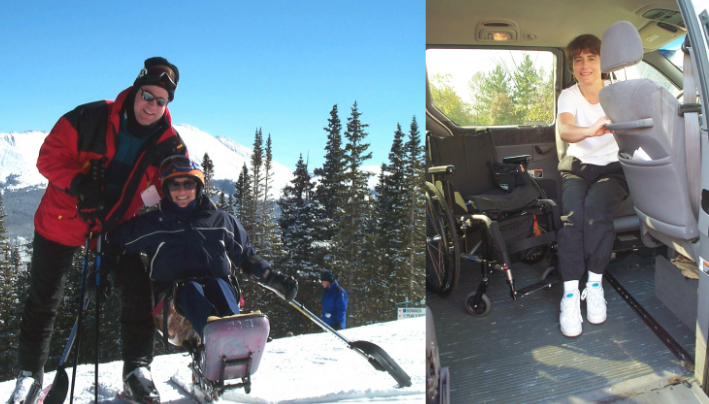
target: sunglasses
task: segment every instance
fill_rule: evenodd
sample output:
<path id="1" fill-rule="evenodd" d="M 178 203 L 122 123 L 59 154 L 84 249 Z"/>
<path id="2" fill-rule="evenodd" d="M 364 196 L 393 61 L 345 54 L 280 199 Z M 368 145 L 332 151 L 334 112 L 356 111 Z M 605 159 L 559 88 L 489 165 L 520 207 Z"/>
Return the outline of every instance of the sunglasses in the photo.
<path id="1" fill-rule="evenodd" d="M 158 98 L 156 97 L 152 94 L 143 89 L 141 89 L 141 95 L 142 99 L 149 103 L 153 101 L 154 100 L 156 100 L 157 105 L 161 107 L 165 106 L 168 104 L 168 100 L 164 98 Z"/>
<path id="2" fill-rule="evenodd" d="M 169 191 L 177 191 L 181 188 L 188 191 L 196 189 L 196 185 L 197 185 L 195 181 L 188 181 L 190 180 L 182 182 L 173 181 L 168 184 L 167 187 Z"/>

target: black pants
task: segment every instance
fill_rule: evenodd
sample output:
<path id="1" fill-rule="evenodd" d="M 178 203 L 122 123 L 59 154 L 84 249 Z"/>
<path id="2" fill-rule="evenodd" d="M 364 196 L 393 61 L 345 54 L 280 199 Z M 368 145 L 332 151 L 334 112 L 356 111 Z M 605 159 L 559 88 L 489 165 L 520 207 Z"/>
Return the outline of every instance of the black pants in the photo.
<path id="1" fill-rule="evenodd" d="M 615 209 L 628 195 L 627 185 L 620 163 L 612 163 L 606 166 L 599 166 L 581 163 L 578 159 L 567 156 L 559 164 L 562 180 L 562 220 L 563 226 L 558 235 L 559 259 L 559 268 L 563 281 L 580 280 L 586 270 L 596 273 L 603 273 L 611 258 L 612 248 L 615 238 L 613 223 Z"/>
<path id="2" fill-rule="evenodd" d="M 43 369 L 48 357 L 53 328 L 59 306 L 63 298 L 67 275 L 72 267 L 73 255 L 79 248 L 63 245 L 47 239 L 35 232 L 31 262 L 30 287 L 21 322 L 18 347 L 18 365 L 20 369 L 32 371 L 41 380 Z M 150 364 L 153 357 L 153 347 L 155 328 L 151 315 L 152 301 L 150 281 L 138 254 L 129 254 L 121 257 L 115 269 L 117 286 L 121 289 L 122 310 L 121 319 L 122 352 L 124 361 L 124 369 L 132 370 L 137 365 Z"/>

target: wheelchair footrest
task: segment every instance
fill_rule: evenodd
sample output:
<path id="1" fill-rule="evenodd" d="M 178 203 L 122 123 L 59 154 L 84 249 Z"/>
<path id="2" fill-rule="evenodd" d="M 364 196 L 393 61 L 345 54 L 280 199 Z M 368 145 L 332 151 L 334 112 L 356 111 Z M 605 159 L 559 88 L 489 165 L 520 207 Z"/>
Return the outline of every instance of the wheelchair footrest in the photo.
<path id="1" fill-rule="evenodd" d="M 560 275 L 552 275 L 543 280 L 520 289 L 515 292 L 518 297 L 522 297 L 532 293 L 539 290 L 550 287 L 560 281 L 561 281 Z"/>

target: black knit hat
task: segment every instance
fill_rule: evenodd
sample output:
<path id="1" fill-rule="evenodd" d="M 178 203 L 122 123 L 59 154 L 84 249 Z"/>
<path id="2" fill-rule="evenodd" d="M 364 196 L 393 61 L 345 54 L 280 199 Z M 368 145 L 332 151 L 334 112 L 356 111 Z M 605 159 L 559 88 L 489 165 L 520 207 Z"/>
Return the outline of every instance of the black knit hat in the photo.
<path id="1" fill-rule="evenodd" d="M 177 67 L 161 57 L 153 57 L 145 60 L 144 67 L 140 72 L 138 76 L 135 80 L 133 86 L 137 88 L 143 85 L 155 85 L 164 88 L 168 93 L 169 97 L 169 101 L 173 101 L 174 97 L 174 92 L 179 81 L 179 71 Z"/>
<path id="2" fill-rule="evenodd" d="M 322 272 L 320 278 L 321 282 L 324 281 L 326 281 L 332 283 L 335 279 L 335 277 L 331 271 L 327 270 L 326 270 Z"/>

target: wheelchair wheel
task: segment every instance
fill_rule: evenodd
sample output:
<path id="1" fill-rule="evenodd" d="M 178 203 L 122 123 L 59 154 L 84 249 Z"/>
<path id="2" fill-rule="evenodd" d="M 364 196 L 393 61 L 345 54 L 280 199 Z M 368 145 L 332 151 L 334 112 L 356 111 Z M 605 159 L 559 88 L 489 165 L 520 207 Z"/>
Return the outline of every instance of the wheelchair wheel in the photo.
<path id="1" fill-rule="evenodd" d="M 456 235 L 455 223 L 448 205 L 438 189 L 432 183 L 426 183 L 426 275 L 427 287 L 433 292 L 443 297 L 449 296 L 454 290 L 458 281 L 460 269 L 460 252 Z"/>
<path id="2" fill-rule="evenodd" d="M 466 311 L 473 316 L 480 317 L 487 315 L 491 309 L 491 303 L 489 299 L 486 294 L 483 294 L 480 303 L 476 308 L 474 304 L 477 293 L 477 291 L 472 292 L 466 297 L 465 304 Z"/>

